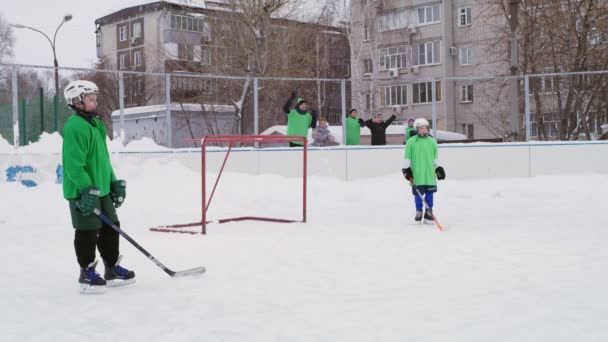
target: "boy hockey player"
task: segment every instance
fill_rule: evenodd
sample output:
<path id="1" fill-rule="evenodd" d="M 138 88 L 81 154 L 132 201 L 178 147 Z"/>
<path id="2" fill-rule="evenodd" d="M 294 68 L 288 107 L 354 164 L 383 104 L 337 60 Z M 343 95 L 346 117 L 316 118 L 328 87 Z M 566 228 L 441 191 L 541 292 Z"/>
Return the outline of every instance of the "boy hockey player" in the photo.
<path id="1" fill-rule="evenodd" d="M 119 253 L 119 234 L 114 229 L 102 222 L 100 218 L 93 214 L 94 209 L 98 208 L 118 226 L 119 222 L 115 209 L 123 204 L 126 194 L 126 181 L 117 180 L 111 165 L 106 140 L 106 127 L 96 116 L 98 87 L 90 81 L 77 80 L 72 82 L 65 88 L 64 95 L 68 106 L 76 112 L 67 120 L 63 129 L 63 138 L 62 155 L 64 176 L 63 181 L 63 197 L 69 201 L 72 224 L 75 229 L 74 247 L 80 268 L 79 284 L 82 293 L 103 293 L 106 286 L 126 285 L 135 282 L 135 274 L 119 265 L 121 257 Z M 96 246 L 99 251 L 105 265 L 105 271 L 103 279 L 96 271 Z"/>
<path id="2" fill-rule="evenodd" d="M 423 205 L 422 199 L 413 187 L 415 186 L 425 198 L 429 208 L 424 212 L 424 220 L 433 220 L 432 210 L 433 206 L 433 195 L 437 190 L 437 185 L 436 178 L 441 180 L 445 179 L 445 172 L 442 166 L 436 167 L 436 161 L 438 154 L 438 149 L 436 140 L 429 133 L 429 124 L 427 120 L 423 118 L 415 119 L 414 126 L 417 130 L 417 134 L 407 140 L 405 151 L 405 164 L 402 172 L 405 178 L 413 184 L 412 191 L 415 198 L 416 213 L 415 217 L 415 221 L 421 221 L 423 217 L 422 209 Z"/>
<path id="3" fill-rule="evenodd" d="M 298 97 L 296 107 L 291 110 L 291 104 L 296 98 L 296 92 L 293 92 L 288 100 L 284 105 L 283 110 L 287 117 L 287 136 L 297 136 L 308 137 L 308 131 L 309 127 L 314 129 L 316 126 L 317 118 L 316 111 L 313 111 L 312 114 L 308 112 L 308 103 L 303 99 Z M 303 146 L 303 143 L 299 141 L 294 141 L 289 143 L 289 147 L 299 147 Z"/>

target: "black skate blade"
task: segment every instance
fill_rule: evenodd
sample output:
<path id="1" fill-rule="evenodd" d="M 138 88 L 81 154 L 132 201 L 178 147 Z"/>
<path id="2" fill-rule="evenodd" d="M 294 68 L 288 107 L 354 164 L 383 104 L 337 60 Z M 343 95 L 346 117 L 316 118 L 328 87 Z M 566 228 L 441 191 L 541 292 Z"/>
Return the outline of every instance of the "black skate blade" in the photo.
<path id="1" fill-rule="evenodd" d="M 203 274 L 206 270 L 205 267 L 196 267 L 198 268 L 194 268 L 187 270 L 175 272 L 171 274 L 171 277 L 176 278 L 178 278 L 190 276 L 195 276 Z"/>

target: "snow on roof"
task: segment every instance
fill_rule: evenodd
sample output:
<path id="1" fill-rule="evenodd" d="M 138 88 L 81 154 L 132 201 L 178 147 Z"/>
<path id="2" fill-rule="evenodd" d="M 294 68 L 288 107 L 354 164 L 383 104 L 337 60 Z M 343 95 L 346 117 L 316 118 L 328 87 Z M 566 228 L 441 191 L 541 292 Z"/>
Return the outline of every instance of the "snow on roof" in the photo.
<path id="1" fill-rule="evenodd" d="M 437 139 L 444 141 L 454 141 L 465 140 L 467 139 L 466 135 L 453 132 L 437 130 Z M 264 135 L 279 134 L 286 135 L 287 129 L 285 125 L 277 125 L 269 128 L 260 134 Z M 386 131 L 386 135 L 405 135 L 405 125 L 390 125 Z M 335 140 L 338 141 L 342 140 L 342 125 L 330 125 L 329 129 Z M 371 135 L 371 131 L 366 126 L 361 129 L 361 136 L 367 136 Z M 309 141 L 312 141 L 312 130 L 309 130 L 308 135 Z"/>
<path id="2" fill-rule="evenodd" d="M 166 105 L 162 104 L 163 105 L 154 105 L 133 107 L 125 108 L 124 113 L 125 116 L 142 114 L 164 112 L 166 109 Z M 202 104 L 196 103 L 186 103 L 182 104 L 178 103 L 171 103 L 171 111 L 202 111 Z M 227 112 L 232 112 L 236 109 L 231 105 L 204 104 L 204 111 Z M 120 110 L 116 110 L 112 112 L 112 117 L 120 117 Z"/>

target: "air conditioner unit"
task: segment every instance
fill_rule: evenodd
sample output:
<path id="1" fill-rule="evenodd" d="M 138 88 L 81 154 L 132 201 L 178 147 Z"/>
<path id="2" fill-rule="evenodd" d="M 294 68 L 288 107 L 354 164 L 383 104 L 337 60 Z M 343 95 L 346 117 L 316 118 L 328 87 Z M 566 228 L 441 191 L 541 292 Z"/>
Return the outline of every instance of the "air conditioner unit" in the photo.
<path id="1" fill-rule="evenodd" d="M 417 28 L 412 22 L 407 28 L 408 35 L 409 34 L 415 34 L 417 29 Z"/>
<path id="2" fill-rule="evenodd" d="M 412 66 L 410 69 L 411 73 L 414 74 L 418 74 L 419 72 L 419 67 L 417 66 Z"/>
<path id="3" fill-rule="evenodd" d="M 390 77 L 394 78 L 399 77 L 399 69 L 397 68 L 393 68 L 389 69 L 389 77 Z"/>
<path id="4" fill-rule="evenodd" d="M 131 37 L 131 44 L 136 44 L 138 43 L 139 37 Z"/>
<path id="5" fill-rule="evenodd" d="M 449 47 L 449 55 L 452 56 L 456 56 L 457 54 L 457 48 L 455 47 Z"/>

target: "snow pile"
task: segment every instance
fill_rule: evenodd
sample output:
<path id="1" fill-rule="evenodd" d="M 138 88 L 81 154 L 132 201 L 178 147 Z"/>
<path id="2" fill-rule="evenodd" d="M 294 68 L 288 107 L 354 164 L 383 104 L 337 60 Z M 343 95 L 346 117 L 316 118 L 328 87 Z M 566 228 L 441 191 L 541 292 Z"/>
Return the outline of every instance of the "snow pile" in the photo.
<path id="1" fill-rule="evenodd" d="M 14 147 L 6 140 L 0 135 L 0 153 L 13 153 L 14 151 Z"/>

